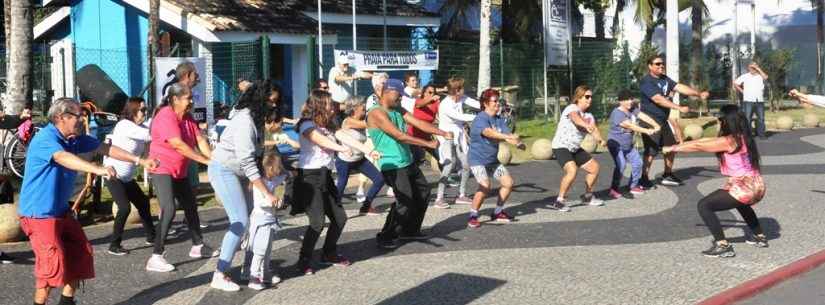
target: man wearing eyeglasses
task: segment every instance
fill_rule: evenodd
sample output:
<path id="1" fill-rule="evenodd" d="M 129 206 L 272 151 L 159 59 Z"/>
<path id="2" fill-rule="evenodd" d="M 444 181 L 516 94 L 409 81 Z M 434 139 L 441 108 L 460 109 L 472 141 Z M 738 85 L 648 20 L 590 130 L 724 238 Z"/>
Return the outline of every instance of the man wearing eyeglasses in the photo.
<path id="1" fill-rule="evenodd" d="M 108 178 L 113 178 L 117 174 L 114 168 L 110 166 L 103 167 L 83 160 L 78 154 L 94 152 L 151 169 L 157 168 L 157 160 L 142 159 L 114 146 L 102 144 L 95 138 L 80 133 L 81 106 L 78 102 L 70 98 L 61 98 L 54 102 L 48 112 L 49 124 L 38 132 L 31 141 L 28 148 L 18 210 L 22 230 L 29 238 L 35 258 L 34 268 L 35 284 L 34 304 L 44 304 L 52 287 L 63 287 L 60 304 L 74 304 L 74 294 L 79 282 L 94 277 L 94 271 L 92 247 L 70 208 L 68 203 L 73 191 L 74 181 L 78 171 L 91 173 Z"/>
<path id="2" fill-rule="evenodd" d="M 647 61 L 649 73 L 640 80 L 641 100 L 641 111 L 655 120 L 662 127 L 660 132 L 652 135 L 642 135 L 644 147 L 644 162 L 643 171 L 640 183 L 645 189 L 654 187 L 648 176 L 653 159 L 660 153 L 662 147 L 674 145 L 683 141 L 680 127 L 676 119 L 669 119 L 670 109 L 682 112 L 689 112 L 689 106 L 680 106 L 672 101 L 672 97 L 675 92 L 687 96 L 698 97 L 702 99 L 707 99 L 709 93 L 705 91 L 700 91 L 689 86 L 676 82 L 665 75 L 665 56 L 660 54 L 652 57 Z M 672 173 L 675 156 L 675 152 L 664 153 L 664 171 L 661 183 L 668 186 L 678 186 L 684 183 L 678 178 Z"/>

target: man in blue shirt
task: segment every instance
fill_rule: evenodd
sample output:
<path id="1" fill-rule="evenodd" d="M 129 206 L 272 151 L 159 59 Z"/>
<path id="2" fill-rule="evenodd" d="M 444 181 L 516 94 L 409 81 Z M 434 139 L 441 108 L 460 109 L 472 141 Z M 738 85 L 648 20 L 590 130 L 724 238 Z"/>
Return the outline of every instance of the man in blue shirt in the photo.
<path id="1" fill-rule="evenodd" d="M 35 257 L 35 287 L 34 304 L 44 304 L 51 288 L 63 286 L 60 304 L 74 304 L 74 294 L 79 281 L 94 278 L 92 248 L 79 223 L 74 217 L 68 203 L 72 194 L 77 171 L 91 173 L 108 178 L 117 177 L 114 168 L 97 166 L 80 158 L 76 154 L 96 152 L 116 159 L 135 163 L 151 169 L 158 165 L 155 160 L 142 159 L 116 147 L 101 143 L 91 136 L 79 134 L 81 118 L 80 104 L 71 98 L 61 98 L 54 102 L 48 112 L 50 123 L 35 135 L 28 148 L 18 213 L 23 231 L 29 237 Z"/>
<path id="2" fill-rule="evenodd" d="M 705 91 L 699 91 L 689 86 L 676 82 L 665 75 L 665 60 L 663 55 L 659 54 L 647 59 L 649 74 L 644 76 L 640 81 L 641 101 L 640 105 L 641 111 L 655 120 L 661 127 L 661 132 L 651 135 L 642 135 L 644 147 L 644 159 L 643 172 L 639 183 L 645 188 L 652 188 L 653 185 L 648 176 L 653 159 L 660 152 L 662 147 L 669 146 L 682 142 L 681 130 L 677 121 L 668 119 L 671 108 L 680 112 L 690 112 L 689 107 L 676 104 L 671 101 L 674 91 L 686 96 L 692 96 L 707 100 L 709 93 Z M 675 157 L 675 153 L 671 152 L 664 154 L 664 171 L 661 184 L 671 186 L 678 186 L 682 184 L 681 180 L 673 175 L 672 171 Z M 652 127 L 642 122 L 642 127 Z"/>
<path id="3" fill-rule="evenodd" d="M 487 89 L 482 94 L 480 101 L 483 111 L 477 114 L 471 125 L 470 132 L 470 140 L 468 158 L 470 169 L 479 186 L 473 198 L 468 224 L 469 228 L 476 228 L 480 226 L 478 212 L 485 198 L 492 188 L 492 184 L 489 178 L 491 176 L 500 182 L 501 186 L 496 207 L 491 216 L 491 221 L 502 222 L 511 222 L 514 218 L 505 212 L 503 208 L 512 190 L 513 180 L 506 168 L 498 161 L 499 142 L 504 141 L 516 145 L 520 150 L 525 148 L 518 135 L 511 133 L 503 118 L 498 116 L 500 106 L 498 100 L 500 96 L 497 90 Z"/>

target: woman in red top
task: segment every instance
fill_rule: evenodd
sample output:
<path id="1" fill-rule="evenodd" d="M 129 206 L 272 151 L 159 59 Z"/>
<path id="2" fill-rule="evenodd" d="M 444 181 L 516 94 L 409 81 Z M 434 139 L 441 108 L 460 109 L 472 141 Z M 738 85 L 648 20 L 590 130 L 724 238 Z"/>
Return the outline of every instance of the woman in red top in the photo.
<path id="1" fill-rule="evenodd" d="M 440 102 L 440 96 L 436 94 L 436 87 L 431 84 L 423 88 L 421 98 L 416 99 L 415 108 L 413 114 L 414 117 L 418 119 L 432 124 L 437 116 Z M 438 149 L 431 149 L 418 146 L 412 146 L 413 159 L 415 163 L 419 163 L 423 160 L 425 151 L 424 149 L 437 159 L 438 159 Z M 432 139 L 432 135 L 409 125 L 408 128 L 408 134 L 421 139 L 428 141 Z"/>
<path id="2" fill-rule="evenodd" d="M 146 267 L 147 271 L 164 272 L 174 271 L 175 267 L 167 262 L 163 256 L 165 239 L 175 214 L 175 203 L 176 199 L 184 211 L 187 225 L 192 235 L 193 245 L 188 255 L 193 258 L 212 257 L 218 255 L 216 251 L 204 245 L 199 222 L 193 189 L 187 179 L 189 159 L 207 165 L 211 154 L 210 147 L 205 137 L 201 133 L 190 112 L 192 105 L 192 94 L 190 88 L 177 83 L 169 87 L 168 94 L 154 116 L 150 126 L 151 142 L 148 155 L 160 162 L 159 166 L 151 172 L 151 178 L 161 209 L 158 233 L 155 237 L 153 254 L 148 261 Z"/>

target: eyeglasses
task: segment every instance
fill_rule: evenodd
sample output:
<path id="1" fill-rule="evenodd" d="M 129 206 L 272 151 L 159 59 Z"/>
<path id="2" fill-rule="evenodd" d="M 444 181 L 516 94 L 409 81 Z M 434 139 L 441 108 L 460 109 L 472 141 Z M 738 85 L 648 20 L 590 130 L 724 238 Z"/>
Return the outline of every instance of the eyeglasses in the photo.
<path id="1" fill-rule="evenodd" d="M 653 62 L 652 64 L 655 66 L 664 66 L 664 62 Z"/>
<path id="2" fill-rule="evenodd" d="M 330 88 L 327 86 L 322 86 L 324 87 L 319 87 L 319 89 L 323 90 L 327 90 Z"/>
<path id="3" fill-rule="evenodd" d="M 584 98 L 587 99 L 592 99 L 592 95 L 584 95 Z"/>
<path id="4" fill-rule="evenodd" d="M 63 114 L 68 114 L 73 116 L 77 118 L 79 118 L 83 116 L 81 113 L 76 113 L 68 111 Z"/>

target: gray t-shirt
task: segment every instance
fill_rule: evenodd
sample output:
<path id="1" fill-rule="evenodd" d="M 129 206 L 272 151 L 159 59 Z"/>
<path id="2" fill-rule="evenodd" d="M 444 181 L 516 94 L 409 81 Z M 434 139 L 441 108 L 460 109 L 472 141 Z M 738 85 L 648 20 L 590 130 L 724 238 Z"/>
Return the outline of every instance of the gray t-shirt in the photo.
<path id="1" fill-rule="evenodd" d="M 552 143 L 552 149 L 565 148 L 572 152 L 577 151 L 587 132 L 583 129 L 579 129 L 572 121 L 570 117 L 570 113 L 577 112 L 586 121 L 591 122 L 595 122 L 594 118 L 590 113 L 582 112 L 576 104 L 569 104 L 564 110 L 561 115 Z"/>
<path id="2" fill-rule="evenodd" d="M 639 109 L 638 107 L 634 107 L 628 112 L 624 112 L 618 107 L 612 111 L 610 118 L 610 128 L 608 132 L 608 140 L 613 140 L 617 142 L 622 150 L 627 150 L 632 148 L 634 134 L 632 130 L 621 127 L 621 123 L 629 120 L 631 123 L 636 124 L 638 119 Z"/>
<path id="3" fill-rule="evenodd" d="M 337 154 L 338 158 L 344 161 L 349 162 L 356 162 L 362 160 L 364 157 L 364 153 L 352 146 L 346 144 L 342 142 L 342 144 L 350 148 L 351 154 L 349 157 L 339 152 Z M 366 143 L 367 137 L 365 131 L 361 129 L 348 129 L 342 129 L 341 131 L 352 137 L 354 139 L 361 143 Z"/>

